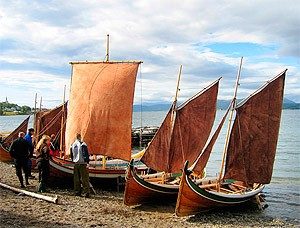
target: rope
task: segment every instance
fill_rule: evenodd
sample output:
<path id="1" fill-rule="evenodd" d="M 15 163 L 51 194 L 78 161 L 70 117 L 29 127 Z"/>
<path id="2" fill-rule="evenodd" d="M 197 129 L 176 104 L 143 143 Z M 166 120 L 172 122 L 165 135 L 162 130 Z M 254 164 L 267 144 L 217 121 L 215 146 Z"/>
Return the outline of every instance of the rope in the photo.
<path id="1" fill-rule="evenodd" d="M 142 76 L 142 66 L 140 65 L 139 73 L 140 77 L 140 91 L 141 95 L 140 102 L 140 109 L 141 107 L 140 114 L 140 149 L 142 149 L 142 138 L 143 128 L 142 130 L 143 126 L 143 100 L 142 95 L 143 97 Z"/>
<path id="2" fill-rule="evenodd" d="M 51 121 L 47 123 L 43 129 L 41 130 L 37 136 L 38 137 L 39 137 L 44 134 L 48 129 L 49 131 L 49 128 L 53 126 L 55 122 L 61 115 L 62 113 L 63 115 L 63 111 L 62 110 L 58 112 Z"/>

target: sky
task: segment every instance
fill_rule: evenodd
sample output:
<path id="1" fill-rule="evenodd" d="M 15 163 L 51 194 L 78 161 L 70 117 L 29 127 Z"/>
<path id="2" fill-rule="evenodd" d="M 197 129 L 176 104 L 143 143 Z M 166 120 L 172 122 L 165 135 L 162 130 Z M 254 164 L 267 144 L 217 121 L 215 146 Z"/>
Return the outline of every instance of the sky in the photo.
<path id="1" fill-rule="evenodd" d="M 62 102 L 64 84 L 66 85 L 68 98 L 71 73 L 70 61 L 101 61 L 105 59 L 106 34 L 110 34 L 110 60 L 142 60 L 143 62 L 139 70 L 136 84 L 135 103 L 162 102 L 170 102 L 174 97 L 179 65 L 183 65 L 180 87 L 179 100 L 183 101 L 204 88 L 218 78 L 222 77 L 219 93 L 219 99 L 232 99 L 233 89 L 241 56 L 244 56 L 238 98 L 243 98 L 255 91 L 264 83 L 284 70 L 288 68 L 285 89 L 285 97 L 300 103 L 300 1 L 286 0 L 242 1 L 244 0 L 220 1 L 189 0 L 185 1 L 169 0 L 107 1 L 85 0 L 62 1 L 30 0 L 10 1 L 0 0 L 0 101 L 4 101 L 7 96 L 9 102 L 33 106 L 35 93 L 43 97 L 43 107 L 51 108 Z"/>

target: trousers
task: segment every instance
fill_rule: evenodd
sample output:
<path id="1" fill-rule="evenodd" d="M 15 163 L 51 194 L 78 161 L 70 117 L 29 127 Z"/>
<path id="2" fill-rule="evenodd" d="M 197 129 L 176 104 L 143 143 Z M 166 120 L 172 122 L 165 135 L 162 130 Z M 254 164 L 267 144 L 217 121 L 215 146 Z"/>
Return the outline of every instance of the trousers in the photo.
<path id="1" fill-rule="evenodd" d="M 25 180 L 27 184 L 28 182 L 28 176 L 29 176 L 27 159 L 16 159 L 15 162 L 16 174 L 19 180 L 21 185 L 23 185 L 23 180 L 22 169 L 25 175 Z"/>
<path id="2" fill-rule="evenodd" d="M 74 167 L 74 190 L 76 195 L 80 195 L 81 193 L 81 192 L 86 195 L 89 195 L 90 191 L 89 182 L 89 178 L 88 171 L 86 165 L 87 164 L 75 164 Z M 81 183 L 83 187 L 83 192 L 81 189 Z"/>

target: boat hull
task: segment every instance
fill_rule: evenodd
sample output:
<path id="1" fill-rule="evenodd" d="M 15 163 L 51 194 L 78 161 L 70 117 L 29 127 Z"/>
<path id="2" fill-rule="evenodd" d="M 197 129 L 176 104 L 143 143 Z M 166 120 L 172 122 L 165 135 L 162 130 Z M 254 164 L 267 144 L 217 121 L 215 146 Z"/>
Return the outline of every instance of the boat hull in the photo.
<path id="1" fill-rule="evenodd" d="M 243 194 L 224 194 L 216 192 L 212 192 L 200 187 L 193 182 L 189 177 L 188 172 L 186 167 L 185 167 L 182 178 L 180 184 L 179 192 L 177 200 L 175 212 L 177 216 L 185 216 L 195 214 L 201 212 L 210 210 L 217 207 L 223 207 L 234 206 L 242 204 L 252 199 L 263 190 L 264 186 L 263 185 L 257 189 L 251 191 Z"/>
<path id="2" fill-rule="evenodd" d="M 132 161 L 129 166 L 126 177 L 126 182 L 124 196 L 124 204 L 128 206 L 133 206 L 141 204 L 166 201 L 174 201 L 175 203 L 179 188 L 179 185 L 173 185 L 167 188 L 165 185 L 153 184 L 142 179 L 136 174 L 134 166 Z"/>
<path id="3" fill-rule="evenodd" d="M 0 161 L 3 162 L 8 163 L 13 162 L 12 156 L 11 158 L 9 151 L 8 150 L 4 148 L 2 144 L 0 144 Z"/>
<path id="4" fill-rule="evenodd" d="M 73 175 L 73 170 L 74 164 L 72 161 L 60 159 L 61 158 L 52 157 L 50 160 L 50 176 L 53 177 L 59 178 L 72 177 Z M 89 177 L 91 178 L 106 179 L 110 179 L 108 178 L 114 179 L 120 177 L 125 177 L 125 175 L 126 169 L 97 169 L 90 166 L 88 169 L 89 171 Z"/>

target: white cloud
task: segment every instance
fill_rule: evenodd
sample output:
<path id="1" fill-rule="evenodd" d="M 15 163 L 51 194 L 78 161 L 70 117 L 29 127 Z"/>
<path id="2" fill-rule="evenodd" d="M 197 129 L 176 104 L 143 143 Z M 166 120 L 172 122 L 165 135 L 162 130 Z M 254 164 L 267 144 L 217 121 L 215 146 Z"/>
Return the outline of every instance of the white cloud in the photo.
<path id="1" fill-rule="evenodd" d="M 53 86 L 62 89 L 62 84 L 68 83 L 70 76 L 68 62 L 74 60 L 103 60 L 105 56 L 105 34 L 111 33 L 111 59 L 140 59 L 145 62 L 142 66 L 143 88 L 143 100 L 170 100 L 174 93 L 179 64 L 183 64 L 183 72 L 180 97 L 185 98 L 197 92 L 204 86 L 220 76 L 224 77 L 221 84 L 220 98 L 230 98 L 239 59 L 224 53 L 217 53 L 205 46 L 216 42 L 227 43 L 244 42 L 265 45 L 274 45 L 277 49 L 261 62 L 262 56 L 258 56 L 245 59 L 242 81 L 247 88 L 241 91 L 242 97 L 254 89 L 262 82 L 283 70 L 289 68 L 286 87 L 289 95 L 300 102 L 299 81 L 299 59 L 296 65 L 281 59 L 290 58 L 293 62 L 300 57 L 299 31 L 298 27 L 300 6 L 291 1 L 206 1 L 202 0 L 180 1 L 104 1 L 77 0 L 73 1 L 17 1 L 0 3 L 0 37 L 4 45 L 1 45 L 0 60 L 1 68 L 0 77 L 1 87 L 8 82 L 10 87 L 24 85 L 32 93 L 39 91 L 59 100 L 58 90 L 52 90 Z M 7 91 L 0 97 L 13 95 L 18 102 L 16 87 L 14 93 Z M 140 100 L 140 90 L 138 81 L 136 88 L 136 103 Z M 32 81 L 22 81 L 17 75 L 32 78 Z M 5 47 L 6 41 L 11 41 L 15 46 L 9 48 Z M 10 81 L 5 75 L 13 76 L 14 80 Z M 63 73 L 53 73 L 53 68 Z"/>
<path id="2" fill-rule="evenodd" d="M 12 95 L 9 98 L 10 102 L 25 104 L 33 106 L 32 102 L 34 98 L 34 94 L 38 92 L 38 95 L 43 97 L 44 104 L 48 107 L 54 107 L 61 103 L 62 103 L 64 86 L 65 85 L 67 86 L 66 91 L 67 96 L 68 96 L 70 80 L 58 75 L 48 74 L 43 72 L 37 71 L 22 71 L 4 70 L 0 70 L 1 88 L 3 88 L 10 91 Z M 0 99 L 3 100 L 6 98 L 5 93 L 1 93 Z"/>

